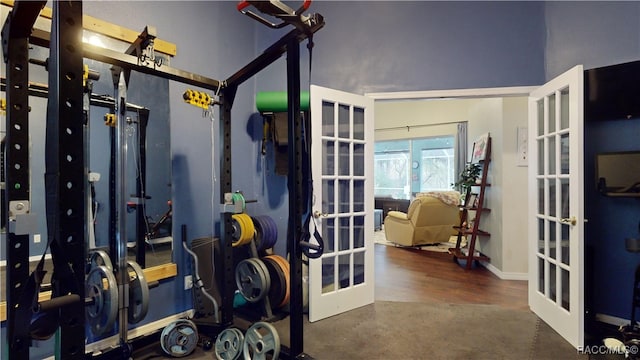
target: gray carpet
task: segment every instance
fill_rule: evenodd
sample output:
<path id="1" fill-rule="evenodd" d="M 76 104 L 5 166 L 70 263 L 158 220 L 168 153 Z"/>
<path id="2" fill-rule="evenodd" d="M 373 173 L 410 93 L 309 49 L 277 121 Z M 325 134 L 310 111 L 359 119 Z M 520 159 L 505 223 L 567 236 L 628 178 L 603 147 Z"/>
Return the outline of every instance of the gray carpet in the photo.
<path id="1" fill-rule="evenodd" d="M 410 303 L 377 301 L 373 304 L 314 323 L 305 323 L 304 348 L 306 353 L 317 359 L 559 359 L 588 358 L 585 356 L 578 356 L 577 351 L 561 337 L 529 311 L 509 310 L 492 305 L 469 305 Z M 276 324 L 283 344 L 288 344 L 288 320 Z"/>
<path id="2" fill-rule="evenodd" d="M 405 360 L 424 359 L 528 359 L 533 360 L 588 359 L 588 355 L 582 355 L 547 325 L 529 311 L 504 309 L 493 305 L 458 305 L 439 303 L 414 303 L 377 301 L 370 305 L 313 323 L 304 322 L 304 352 L 315 359 L 361 359 L 374 360 L 401 359 Z M 275 324 L 283 345 L 289 345 L 289 321 L 285 319 Z M 210 359 L 215 356 L 212 351 L 204 352 L 199 348 L 188 359 Z"/>

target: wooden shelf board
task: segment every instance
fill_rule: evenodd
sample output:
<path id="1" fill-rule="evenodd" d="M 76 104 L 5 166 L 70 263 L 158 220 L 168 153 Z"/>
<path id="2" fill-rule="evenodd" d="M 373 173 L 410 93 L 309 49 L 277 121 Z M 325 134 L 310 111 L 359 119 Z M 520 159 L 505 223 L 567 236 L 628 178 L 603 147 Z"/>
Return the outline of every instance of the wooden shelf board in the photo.
<path id="1" fill-rule="evenodd" d="M 449 253 L 456 257 L 456 258 L 469 260 L 469 258 L 480 261 L 489 262 L 490 258 L 482 254 L 473 256 L 466 255 L 460 250 L 462 249 L 453 248 L 449 248 Z"/>
<path id="2" fill-rule="evenodd" d="M 480 211 L 489 212 L 492 210 L 488 208 L 469 207 L 463 207 L 463 209 L 470 211 Z"/>
<path id="3" fill-rule="evenodd" d="M 453 227 L 456 231 L 457 230 L 463 234 L 464 235 L 471 235 L 473 234 L 473 230 L 471 229 L 463 229 L 459 226 L 455 226 Z M 486 231 L 478 229 L 477 232 L 478 235 L 485 236 L 491 236 L 489 235 L 491 234 Z"/>
<path id="4" fill-rule="evenodd" d="M 119 40 L 131 43 L 135 41 L 142 30 L 139 32 L 120 26 L 108 22 L 88 15 L 83 15 L 83 28 L 87 30 Z M 154 50 L 174 57 L 177 53 L 177 45 L 161 39 L 157 38 L 154 41 Z M 52 19 L 52 9 L 48 7 L 44 7 L 40 13 L 40 17 L 47 19 Z M 14 4 L 14 0 L 1 0 L 1 4 L 12 8 Z"/>

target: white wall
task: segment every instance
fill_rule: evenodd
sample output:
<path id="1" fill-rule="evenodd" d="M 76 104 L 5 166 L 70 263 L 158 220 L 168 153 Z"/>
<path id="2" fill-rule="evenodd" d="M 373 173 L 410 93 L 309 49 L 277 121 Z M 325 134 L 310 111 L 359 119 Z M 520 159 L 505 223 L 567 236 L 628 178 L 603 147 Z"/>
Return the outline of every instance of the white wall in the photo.
<path id="1" fill-rule="evenodd" d="M 527 97 L 503 98 L 503 139 L 502 164 L 503 170 L 502 179 L 504 199 L 510 199 L 503 203 L 502 231 L 503 255 L 502 269 L 503 273 L 516 273 L 523 274 L 528 272 L 527 241 L 528 215 L 527 172 L 527 166 L 517 166 L 517 127 L 526 127 L 528 122 L 527 112 L 528 100 Z"/>
<path id="2" fill-rule="evenodd" d="M 518 127 L 527 126 L 527 97 L 507 97 L 505 98 L 471 99 L 442 99 L 399 101 L 376 101 L 375 106 L 376 141 L 433 136 L 456 133 L 456 122 L 468 121 L 469 159 L 474 140 L 483 133 L 490 132 L 492 139 L 492 159 L 488 176 L 491 186 L 487 188 L 485 196 L 485 206 L 491 208 L 491 212 L 483 214 L 481 228 L 491 233 L 489 238 L 480 237 L 478 248 L 491 258 L 490 266 L 507 278 L 523 278 L 527 271 L 527 168 L 516 165 L 516 136 Z"/>
<path id="3" fill-rule="evenodd" d="M 479 99 L 436 99 L 432 100 L 377 101 L 374 108 L 375 114 L 375 141 L 447 135 L 455 134 L 457 130 L 457 122 L 468 121 L 468 110 L 471 105 L 478 103 Z"/>
<path id="4" fill-rule="evenodd" d="M 503 192 L 502 169 L 502 145 L 503 139 L 502 123 L 503 119 L 502 110 L 503 98 L 493 98 L 491 99 L 483 99 L 469 109 L 468 138 L 469 153 L 473 148 L 473 141 L 483 134 L 489 133 L 491 137 L 491 160 L 487 177 L 487 182 L 492 185 L 486 188 L 484 207 L 491 209 L 491 212 L 483 212 L 479 227 L 488 232 L 492 236 L 479 236 L 475 248 L 491 258 L 490 263 L 498 269 L 502 270 L 503 266 L 502 247 L 502 217 L 503 211 L 502 207 L 505 197 Z"/>

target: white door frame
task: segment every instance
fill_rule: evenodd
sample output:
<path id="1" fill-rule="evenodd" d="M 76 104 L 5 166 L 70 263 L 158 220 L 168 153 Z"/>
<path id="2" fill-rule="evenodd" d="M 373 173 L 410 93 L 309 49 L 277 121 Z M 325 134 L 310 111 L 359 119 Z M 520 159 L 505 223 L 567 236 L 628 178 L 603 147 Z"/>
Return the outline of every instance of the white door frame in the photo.
<path id="1" fill-rule="evenodd" d="M 428 100 L 457 99 L 512 97 L 524 97 L 528 98 L 530 93 L 540 86 L 522 86 L 520 87 L 473 88 L 469 89 L 435 90 L 419 91 L 388 92 L 368 93 L 364 95 L 370 97 L 377 101 L 392 101 L 415 100 Z M 528 273 L 505 273 L 488 263 L 487 269 L 503 280 L 528 280 Z M 523 258 L 528 259 L 528 254 Z"/>
<path id="2" fill-rule="evenodd" d="M 380 92 L 366 93 L 364 95 L 372 98 L 377 101 L 396 100 L 408 100 L 431 99 L 456 98 L 473 98 L 498 97 L 530 96 L 528 95 L 539 86 L 523 86 L 521 87 L 506 87 L 486 88 L 464 89 L 440 90 L 415 91 L 393 92 Z"/>

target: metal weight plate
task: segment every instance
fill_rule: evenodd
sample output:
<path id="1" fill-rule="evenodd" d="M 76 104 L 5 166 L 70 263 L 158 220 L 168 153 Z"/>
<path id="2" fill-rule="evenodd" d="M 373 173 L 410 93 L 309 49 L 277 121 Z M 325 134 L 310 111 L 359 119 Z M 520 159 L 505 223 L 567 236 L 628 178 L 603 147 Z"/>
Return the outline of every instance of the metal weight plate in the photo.
<path id="1" fill-rule="evenodd" d="M 235 247 L 241 245 L 242 235 L 242 228 L 240 224 L 240 220 L 235 217 L 235 215 L 232 215 L 232 247 Z"/>
<path id="2" fill-rule="evenodd" d="M 198 338 L 197 328 L 193 322 L 189 320 L 184 319 L 175 321 L 164 328 L 161 334 L 160 341 L 162 350 L 167 354 L 174 357 L 182 357 L 187 356 L 193 352 L 197 346 Z"/>
<path id="3" fill-rule="evenodd" d="M 94 301 L 85 307 L 85 311 L 93 334 L 99 336 L 103 334 L 113 326 L 117 317 L 118 311 L 118 289 L 115 277 L 111 271 L 105 266 L 97 266 L 91 270 L 87 276 L 85 295 Z"/>
<path id="4" fill-rule="evenodd" d="M 241 295 L 249 302 L 257 302 L 263 298 L 268 293 L 270 286 L 270 279 L 268 270 L 261 260 L 252 258 L 243 260 L 237 265 L 235 273 L 236 283 L 238 289 Z"/>
<path id="5" fill-rule="evenodd" d="M 260 251 L 264 249 L 265 242 L 265 238 L 264 234 L 262 221 L 260 216 L 251 217 L 251 218 L 254 225 L 256 234 L 254 239 L 256 247 L 257 250 Z"/>
<path id="6" fill-rule="evenodd" d="M 219 334 L 216 340 L 214 351 L 217 359 L 222 360 L 238 360 L 243 351 L 244 339 L 243 333 L 238 328 L 227 328 Z"/>
<path id="7" fill-rule="evenodd" d="M 273 247 L 277 240 L 277 228 L 273 219 L 268 216 L 264 215 L 262 216 L 258 216 L 252 217 L 253 222 L 256 232 L 256 246 L 258 251 L 266 250 Z"/>
<path id="8" fill-rule="evenodd" d="M 284 275 L 282 272 L 279 264 L 277 264 L 275 260 L 268 257 L 261 258 L 262 259 L 269 272 L 271 281 L 269 290 L 268 295 L 272 308 L 276 308 L 284 299 L 286 294 L 286 288 Z"/>
<path id="9" fill-rule="evenodd" d="M 271 234 L 270 239 L 271 240 L 267 248 L 272 248 L 276 245 L 278 238 L 278 231 L 277 226 L 275 222 L 272 217 L 266 216 L 265 217 L 265 221 L 267 225 L 267 228 L 270 233 Z"/>
<path id="10" fill-rule="evenodd" d="M 133 260 L 127 260 L 127 268 L 130 274 L 129 293 L 129 304 L 128 319 L 129 323 L 134 324 L 140 322 L 147 314 L 149 302 L 149 288 L 143 271 L 139 265 Z M 131 271 L 133 271 L 133 275 L 132 277 Z"/>
<path id="11" fill-rule="evenodd" d="M 273 259 L 280 267 L 280 269 L 284 277 L 284 286 L 286 291 L 284 297 L 281 302 L 276 306 L 281 307 L 289 303 L 290 297 L 290 267 L 289 263 L 285 258 L 278 255 L 270 255 L 266 257 Z"/>
<path id="12" fill-rule="evenodd" d="M 244 360 L 253 360 L 251 359 L 262 360 L 267 359 L 267 355 L 271 354 L 270 359 L 277 360 L 280 352 L 280 340 L 276 328 L 271 324 L 264 322 L 256 322 L 247 330 L 243 347 Z"/>
<path id="13" fill-rule="evenodd" d="M 233 238 L 232 245 L 233 247 L 243 245 L 249 244 L 255 235 L 255 228 L 250 216 L 246 214 L 232 214 L 232 221 L 233 219 L 232 226 L 233 230 L 232 237 Z"/>
<path id="14" fill-rule="evenodd" d="M 246 214 L 238 214 L 242 219 L 244 223 L 243 234 L 244 241 L 243 244 L 250 244 L 253 239 L 255 238 L 256 232 L 255 227 L 252 220 L 250 216 Z"/>
<path id="15" fill-rule="evenodd" d="M 113 266 L 109 256 L 105 251 L 101 250 L 92 250 L 90 256 L 90 268 L 92 269 L 98 266 L 105 266 L 109 271 L 113 272 Z"/>

